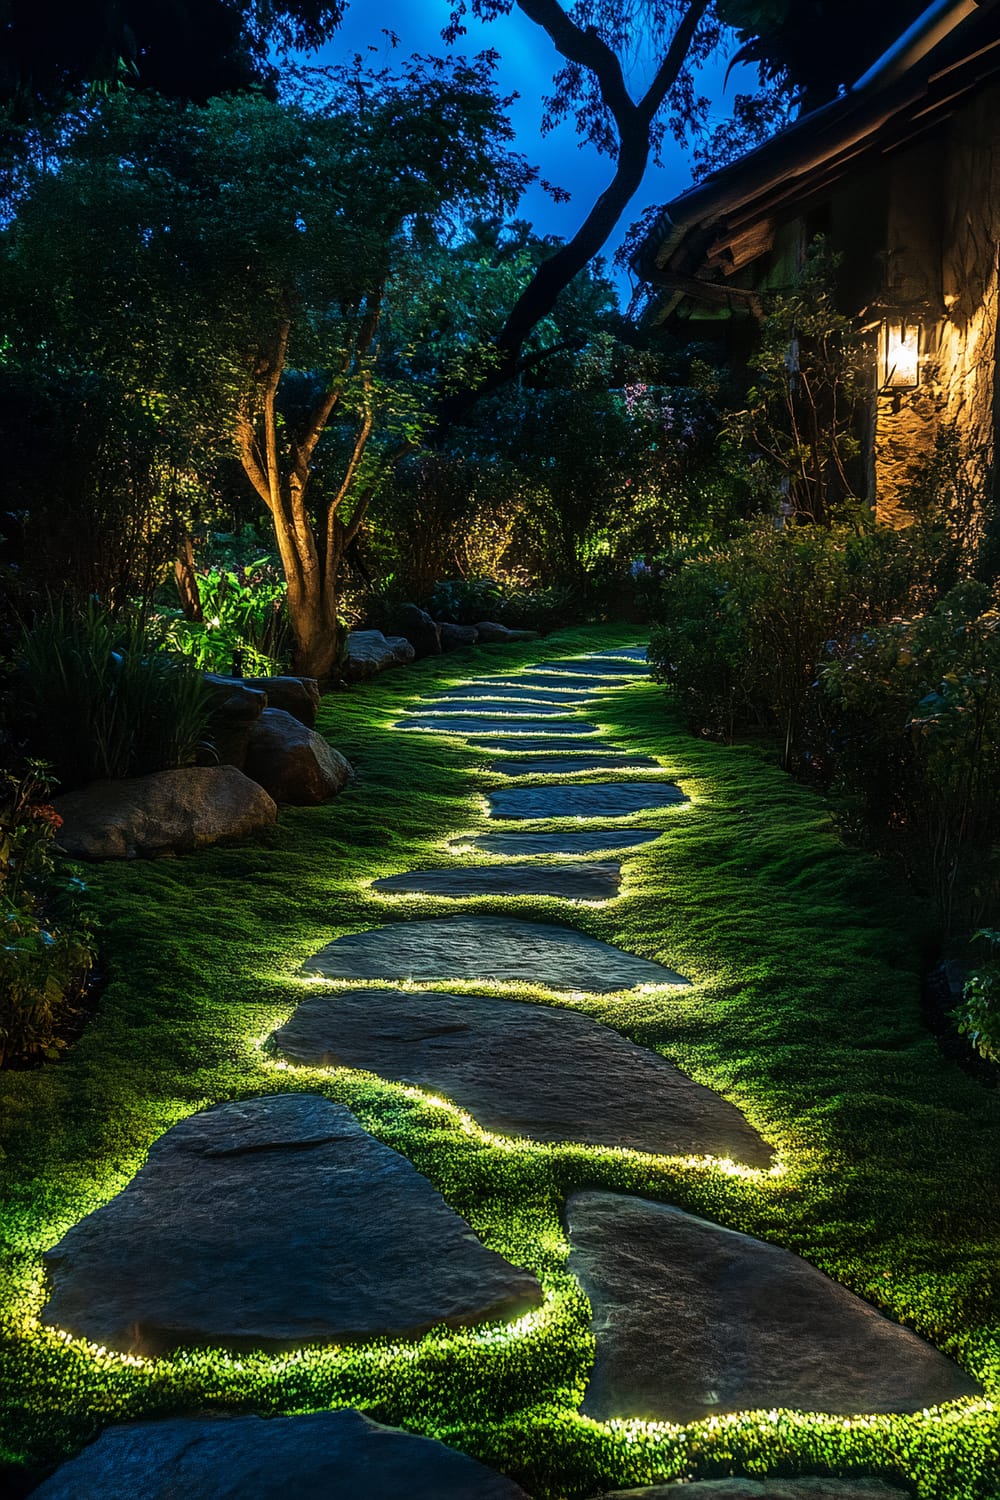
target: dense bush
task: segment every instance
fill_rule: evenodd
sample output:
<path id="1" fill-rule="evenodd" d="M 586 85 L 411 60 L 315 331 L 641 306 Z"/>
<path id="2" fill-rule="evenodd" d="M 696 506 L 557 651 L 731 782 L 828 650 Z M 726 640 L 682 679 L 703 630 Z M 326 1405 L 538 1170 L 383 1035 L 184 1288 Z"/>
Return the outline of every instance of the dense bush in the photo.
<path id="1" fill-rule="evenodd" d="M 461 624 L 473 624 L 487 620 L 496 621 L 512 628 L 529 628 L 544 631 L 577 621 L 582 605 L 576 590 L 567 586 L 534 587 L 518 582 L 485 578 L 466 578 L 437 583 L 431 594 L 427 607 L 435 619 Z"/>
<path id="2" fill-rule="evenodd" d="M 190 763 L 204 738 L 208 715 L 203 681 L 194 664 L 163 649 L 163 640 L 135 618 L 114 619 L 93 599 L 78 613 L 61 604 L 52 607 L 23 635 L 18 652 L 20 672 L 18 691 L 20 707 L 27 712 L 26 730 L 32 752 L 51 764 L 62 787 L 75 787 L 96 779 L 139 775 Z"/>
<path id="3" fill-rule="evenodd" d="M 3 940 L 0 944 L 0 1064 L 28 1060 L 57 1046 L 60 1026 L 76 1005 L 93 960 L 87 924 L 76 911 L 75 899 L 84 889 L 78 879 L 57 877 L 53 857 L 53 840 L 61 821 L 47 800 L 49 787 L 39 764 L 32 764 L 23 777 L 7 772 L 0 774 L 0 919 L 3 925 Z"/>
<path id="4" fill-rule="evenodd" d="M 167 645 L 193 660 L 200 669 L 224 673 L 232 671 L 235 663 L 248 675 L 277 675 L 287 670 L 295 647 L 286 608 L 287 587 L 279 568 L 265 555 L 242 567 L 212 566 L 195 574 L 203 619 L 191 621 L 179 610 L 159 611 Z"/>
<path id="5" fill-rule="evenodd" d="M 988 946 L 988 956 L 969 973 L 964 988 L 963 999 L 955 1014 L 959 1029 L 982 1056 L 991 1061 L 1000 1063 L 1000 931 L 982 928 L 975 936 L 975 941 L 982 942 Z"/>

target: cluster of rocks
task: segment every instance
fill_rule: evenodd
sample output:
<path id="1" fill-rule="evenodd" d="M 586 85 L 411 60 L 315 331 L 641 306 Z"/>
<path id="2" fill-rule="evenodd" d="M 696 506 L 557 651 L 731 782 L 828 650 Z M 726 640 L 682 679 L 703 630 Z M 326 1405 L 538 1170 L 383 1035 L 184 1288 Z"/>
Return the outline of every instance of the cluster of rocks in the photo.
<path id="1" fill-rule="evenodd" d="M 295 677 L 241 678 L 204 674 L 211 702 L 210 745 L 204 756 L 212 762 L 120 780 L 96 782 L 55 799 L 56 809 L 63 820 L 58 843 L 72 857 L 92 859 L 150 857 L 187 852 L 215 843 L 250 838 L 276 822 L 278 804 L 318 805 L 341 791 L 352 775 L 350 764 L 314 730 L 320 693 L 316 679 Z"/>
<path id="2" fill-rule="evenodd" d="M 396 622 L 398 634 L 388 636 L 377 630 L 354 631 L 347 636 L 340 672 L 346 682 L 353 683 L 369 680 L 385 670 L 430 656 L 483 644 L 506 644 L 535 639 L 538 632 L 512 629 L 499 623 L 486 621 L 471 626 L 435 621 L 427 612 L 412 604 L 405 604 L 398 612 Z"/>

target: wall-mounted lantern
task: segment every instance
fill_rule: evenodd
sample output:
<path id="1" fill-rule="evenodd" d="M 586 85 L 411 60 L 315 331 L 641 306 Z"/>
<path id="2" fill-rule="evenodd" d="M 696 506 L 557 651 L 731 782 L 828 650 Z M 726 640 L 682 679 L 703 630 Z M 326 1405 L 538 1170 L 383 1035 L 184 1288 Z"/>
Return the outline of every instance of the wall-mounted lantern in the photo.
<path id="1" fill-rule="evenodd" d="M 921 337 L 921 323 L 911 317 L 889 313 L 880 324 L 879 357 L 879 383 L 881 389 L 897 393 L 917 388 L 920 383 Z"/>

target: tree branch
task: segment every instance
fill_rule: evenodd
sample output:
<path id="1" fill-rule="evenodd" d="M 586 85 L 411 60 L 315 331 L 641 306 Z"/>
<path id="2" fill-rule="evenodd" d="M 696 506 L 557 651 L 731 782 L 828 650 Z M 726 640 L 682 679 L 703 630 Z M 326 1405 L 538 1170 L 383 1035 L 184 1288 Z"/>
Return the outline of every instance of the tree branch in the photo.
<path id="1" fill-rule="evenodd" d="M 531 20 L 544 29 L 561 55 L 569 61 L 582 65 L 592 72 L 597 80 L 604 102 L 617 119 L 635 110 L 635 105 L 628 92 L 620 60 L 592 26 L 584 30 L 571 20 L 557 0 L 517 0 L 518 7 Z"/>
<path id="2" fill-rule="evenodd" d="M 660 65 L 649 88 L 636 107 L 648 130 L 680 72 L 698 28 L 708 8 L 710 0 L 691 0 L 688 10 L 680 23 L 669 48 Z"/>

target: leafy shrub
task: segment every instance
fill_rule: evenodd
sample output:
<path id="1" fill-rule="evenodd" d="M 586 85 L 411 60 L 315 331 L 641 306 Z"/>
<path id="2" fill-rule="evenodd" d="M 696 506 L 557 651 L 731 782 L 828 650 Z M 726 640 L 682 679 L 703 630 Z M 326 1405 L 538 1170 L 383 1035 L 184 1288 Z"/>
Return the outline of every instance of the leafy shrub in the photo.
<path id="1" fill-rule="evenodd" d="M 516 582 L 473 577 L 438 583 L 431 594 L 427 607 L 434 618 L 460 624 L 474 624 L 480 621 L 493 620 L 513 628 L 530 628 L 544 631 L 578 621 L 582 612 L 578 592 L 569 586 L 536 587 Z"/>
<path id="2" fill-rule="evenodd" d="M 192 659 L 199 669 L 225 673 L 232 672 L 235 661 L 248 675 L 274 675 L 286 671 L 295 645 L 286 609 L 287 588 L 282 573 L 266 555 L 242 567 L 214 566 L 196 575 L 204 620 L 192 622 L 179 611 L 161 611 L 166 641 L 171 648 Z"/>
<path id="3" fill-rule="evenodd" d="M 695 731 L 729 739 L 740 729 L 752 728 L 781 736 L 786 767 L 814 754 L 821 741 L 812 722 L 816 701 L 812 688 L 821 666 L 846 648 L 860 634 L 914 601 L 932 597 L 950 561 L 934 528 L 897 532 L 876 528 L 865 515 L 831 526 L 793 526 L 779 530 L 768 520 L 744 524 L 729 541 L 676 560 L 661 587 L 649 653 L 657 679 L 670 684 Z"/>
<path id="4" fill-rule="evenodd" d="M 822 695 L 831 711 L 835 787 L 842 793 L 844 825 L 878 851 L 900 855 L 912 880 L 929 888 L 949 926 L 960 917 L 976 920 L 1000 899 L 1000 683 L 1000 616 L 984 584 L 967 582 L 950 591 L 929 614 L 896 621 L 858 637 L 840 659 L 822 673 Z"/>
<path id="5" fill-rule="evenodd" d="M 3 925 L 3 940 L 0 944 L 0 1064 L 27 1060 L 59 1044 L 58 1029 L 82 992 L 93 958 L 87 924 L 75 910 L 75 898 L 85 889 L 77 878 L 59 879 L 54 868 L 53 841 L 61 820 L 46 799 L 50 787 L 37 762 L 20 778 L 6 771 L 0 775 L 0 919 Z"/>
<path id="6" fill-rule="evenodd" d="M 114 619 L 93 599 L 78 613 L 61 604 L 52 607 L 23 635 L 18 651 L 20 670 L 19 692 L 30 716 L 27 731 L 33 753 L 51 764 L 61 785 L 72 788 L 96 779 L 134 776 L 191 763 L 205 733 L 209 709 L 202 679 L 194 664 L 163 649 L 162 636 L 133 618 Z"/>
<path id="7" fill-rule="evenodd" d="M 969 973 L 965 983 L 962 1003 L 954 1013 L 959 1029 L 983 1057 L 994 1062 L 1000 1062 L 1000 931 L 993 929 L 982 929 L 975 934 L 975 941 L 984 941 L 989 947 L 989 956 L 981 965 Z"/>

